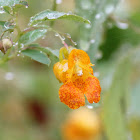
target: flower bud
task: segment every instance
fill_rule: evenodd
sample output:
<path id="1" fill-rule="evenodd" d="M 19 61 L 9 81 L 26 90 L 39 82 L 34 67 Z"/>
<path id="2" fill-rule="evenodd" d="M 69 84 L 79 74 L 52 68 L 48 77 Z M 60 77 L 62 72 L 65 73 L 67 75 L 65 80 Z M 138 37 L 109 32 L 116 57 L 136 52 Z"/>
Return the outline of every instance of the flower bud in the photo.
<path id="1" fill-rule="evenodd" d="M 11 40 L 6 38 L 7 39 L 3 39 L 2 42 L 2 46 L 4 50 L 5 53 L 9 48 L 13 47 L 12 46 L 12 44 Z"/>
<path id="2" fill-rule="evenodd" d="M 0 39 L 0 51 L 3 51 L 1 52 L 5 53 L 4 50 L 2 41 Z"/>
<path id="3" fill-rule="evenodd" d="M 83 107 L 77 110 L 72 111 L 67 117 L 66 121 L 62 124 L 62 129 L 61 133 L 62 133 L 63 140 L 91 140 L 95 139 L 100 135 L 101 131 L 101 121 L 99 116 L 95 111 L 91 110 L 88 109 Z"/>

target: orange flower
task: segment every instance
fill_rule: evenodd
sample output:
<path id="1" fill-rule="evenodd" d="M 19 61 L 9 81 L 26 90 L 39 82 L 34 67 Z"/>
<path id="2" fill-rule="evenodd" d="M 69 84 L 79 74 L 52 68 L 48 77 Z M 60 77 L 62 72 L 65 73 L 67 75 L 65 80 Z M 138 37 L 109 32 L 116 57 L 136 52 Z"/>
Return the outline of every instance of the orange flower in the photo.
<path id="1" fill-rule="evenodd" d="M 90 63 L 90 59 L 87 53 L 82 50 L 74 49 L 68 54 L 70 55 L 67 55 L 68 59 L 64 59 L 54 65 L 54 73 L 56 77 L 59 81 L 65 83 L 60 87 L 59 92 L 60 101 L 67 105 L 72 109 L 76 109 L 80 107 L 85 105 L 85 99 L 84 94 L 89 102 L 90 103 L 96 102 L 95 103 L 99 102 L 101 89 L 99 81 L 94 75 L 93 77 L 93 69 L 90 67 L 94 65 Z M 59 55 L 62 56 L 64 55 Z"/>
<path id="2" fill-rule="evenodd" d="M 66 79 L 66 76 L 68 68 L 68 60 L 64 59 L 63 58 L 62 62 L 58 62 L 55 64 L 54 65 L 53 70 L 56 77 L 59 81 L 65 83 Z"/>
<path id="3" fill-rule="evenodd" d="M 101 131 L 101 125 L 100 118 L 95 111 L 94 113 L 93 110 L 90 110 L 86 108 L 80 108 L 80 109 L 72 111 L 68 116 L 65 122 L 63 123 L 62 128 L 62 136 L 64 140 L 92 140 L 98 138 L 99 135 Z"/>

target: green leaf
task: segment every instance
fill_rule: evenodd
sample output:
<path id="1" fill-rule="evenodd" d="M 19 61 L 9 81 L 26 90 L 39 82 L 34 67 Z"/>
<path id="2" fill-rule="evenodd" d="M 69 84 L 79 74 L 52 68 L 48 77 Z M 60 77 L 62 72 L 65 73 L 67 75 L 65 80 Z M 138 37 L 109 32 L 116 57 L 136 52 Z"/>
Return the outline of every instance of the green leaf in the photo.
<path id="1" fill-rule="evenodd" d="M 4 6 L 3 9 L 6 13 L 10 14 L 12 9 L 10 9 L 12 8 L 8 6 Z"/>
<path id="2" fill-rule="evenodd" d="M 103 121 L 105 129 L 106 132 L 109 140 L 127 140 L 126 123 L 125 112 L 126 114 L 126 108 L 128 104 L 129 90 L 130 85 L 129 84 L 130 72 L 131 68 L 130 61 L 131 63 L 130 58 L 127 53 L 127 56 L 122 59 L 121 60 L 120 64 L 118 65 L 115 73 L 114 76 L 111 87 L 108 92 L 104 94 L 103 113 Z"/>
<path id="3" fill-rule="evenodd" d="M 119 28 L 115 26 L 110 29 L 106 29 L 105 35 L 105 39 L 100 46 L 100 50 L 101 50 L 103 55 L 101 61 L 104 59 L 105 60 L 111 59 L 110 58 L 116 51 L 117 50 L 121 47 L 121 45 L 126 43 L 126 42 L 130 44 L 131 46 L 132 44 L 132 48 L 133 48 L 138 45 L 139 45 L 139 42 L 140 34 L 135 32 L 135 31 L 130 28 L 124 30 Z"/>
<path id="4" fill-rule="evenodd" d="M 29 48 L 34 47 L 36 49 L 37 49 L 47 54 L 50 59 L 55 62 L 58 62 L 59 60 L 59 50 L 52 50 L 51 48 L 45 47 L 40 47 L 39 44 L 31 44 L 27 47 L 31 47 Z"/>
<path id="5" fill-rule="evenodd" d="M 32 58 L 32 59 L 44 64 L 48 65 L 49 66 L 51 62 L 49 58 L 43 53 L 37 50 L 27 49 L 23 51 L 22 50 L 22 54 L 23 54 Z"/>
<path id="6" fill-rule="evenodd" d="M 80 16 L 69 13 L 60 12 L 54 11 L 46 10 L 44 11 L 43 11 L 39 13 L 33 17 L 31 17 L 29 25 L 30 23 L 31 27 L 33 24 L 36 24 L 42 21 L 53 21 L 59 19 L 64 19 L 71 20 L 75 21 L 82 22 L 89 24 L 90 24 L 90 21 L 81 17 Z"/>
<path id="7" fill-rule="evenodd" d="M 46 34 L 47 30 L 45 29 L 40 30 L 42 29 L 35 29 L 37 30 L 30 31 L 26 33 L 20 37 L 19 42 L 25 45 L 28 45 L 40 38 L 44 36 Z"/>
<path id="8" fill-rule="evenodd" d="M 14 6 L 19 4 L 20 5 L 25 5 L 26 7 L 27 3 L 25 0 L 0 0 L 0 5 L 1 7 L 5 6 L 14 7 Z"/>
<path id="9" fill-rule="evenodd" d="M 13 31 L 15 26 L 14 27 L 13 23 L 4 21 L 0 21 L 0 26 L 2 27 L 2 31 Z"/>
<path id="10" fill-rule="evenodd" d="M 24 0 L 0 0 L 0 4 L 1 10 L 0 8 L 1 13 L 0 11 L 1 14 L 5 12 L 7 12 L 9 15 L 12 7 L 14 11 L 17 11 L 18 8 L 23 7 L 27 7 L 28 5 L 28 3 Z"/>
<path id="11" fill-rule="evenodd" d="M 101 43 L 104 31 L 103 27 L 103 23 L 105 22 L 107 18 L 115 9 L 116 3 L 120 1 L 114 0 L 103 0 L 99 1 L 93 0 L 75 0 L 76 2 L 76 13 L 79 15 L 83 16 L 91 21 L 91 26 L 87 25 L 79 25 L 79 29 L 80 31 L 78 37 L 79 35 L 79 47 L 84 50 L 87 51 L 91 59 L 91 62 L 94 63 L 95 63 L 96 59 L 96 55 L 98 52 L 98 48 L 100 43 Z M 111 9 L 109 12 L 108 9 Z"/>

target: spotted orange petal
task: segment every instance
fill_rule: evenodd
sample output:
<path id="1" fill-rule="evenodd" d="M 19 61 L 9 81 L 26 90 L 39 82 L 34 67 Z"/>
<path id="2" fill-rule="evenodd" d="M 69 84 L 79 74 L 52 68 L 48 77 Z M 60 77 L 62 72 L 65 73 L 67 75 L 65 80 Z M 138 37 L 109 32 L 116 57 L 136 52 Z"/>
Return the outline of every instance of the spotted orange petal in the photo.
<path id="1" fill-rule="evenodd" d="M 76 109 L 80 107 L 80 106 L 84 106 L 85 104 L 85 99 L 84 95 L 79 89 L 74 86 L 72 82 L 68 82 L 64 84 L 60 87 L 59 92 L 59 97 L 61 101 L 62 102 L 67 105 L 72 109 Z"/>
<path id="2" fill-rule="evenodd" d="M 88 55 L 85 51 L 76 49 L 73 49 L 69 55 L 68 60 L 68 67 L 71 68 L 75 65 L 75 64 L 80 63 L 83 65 L 87 65 L 90 64 L 90 59 Z"/>
<path id="3" fill-rule="evenodd" d="M 99 81 L 95 76 L 91 76 L 87 78 L 85 82 L 85 96 L 86 96 L 88 101 L 90 102 L 88 103 L 94 103 L 92 102 L 98 103 L 100 101 L 100 97 L 101 89 Z"/>

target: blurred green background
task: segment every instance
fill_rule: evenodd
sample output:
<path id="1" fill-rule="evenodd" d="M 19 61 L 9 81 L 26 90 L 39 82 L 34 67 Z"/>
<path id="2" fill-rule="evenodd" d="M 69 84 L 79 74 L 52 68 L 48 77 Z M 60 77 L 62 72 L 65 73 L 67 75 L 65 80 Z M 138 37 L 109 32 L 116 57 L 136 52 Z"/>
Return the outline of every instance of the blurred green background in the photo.
<path id="1" fill-rule="evenodd" d="M 74 41 L 78 44 L 76 47 L 87 51 L 91 59 L 91 62 L 95 64 L 93 68 L 95 76 L 99 78 L 102 88 L 101 99 L 100 103 L 89 105 L 87 102 L 87 108 L 92 108 L 93 111 L 98 111 L 99 116 L 101 117 L 102 125 L 101 140 L 140 140 L 140 101 L 139 103 L 140 95 L 140 9 L 140 0 L 123 0 L 121 1 L 115 0 L 57 0 L 57 11 L 70 12 L 75 13 L 90 20 L 92 25 L 88 25 L 65 20 L 59 20 L 54 23 L 53 28 L 58 31 L 65 33 L 69 33 Z M 61 84 L 58 82 L 53 73 L 53 61 L 49 67 L 38 62 L 34 61 L 27 57 L 21 56 L 17 56 L 16 58 L 10 61 L 0 68 L 0 140 L 62 140 L 61 127 L 67 117 L 68 112 L 72 112 L 67 106 L 60 102 L 58 91 Z M 30 17 L 41 11 L 48 9 L 52 9 L 54 1 L 52 0 L 28 0 L 29 6 L 28 8 L 21 8 L 19 12 L 19 24 L 22 30 L 27 27 Z M 45 37 L 37 41 L 42 46 L 54 49 L 58 49 L 63 46 L 59 38 L 55 36 L 53 32 L 48 32 Z M 0 20 L 8 20 L 8 15 L 6 14 L 0 14 Z M 72 44 L 66 39 L 67 44 L 70 45 Z"/>

